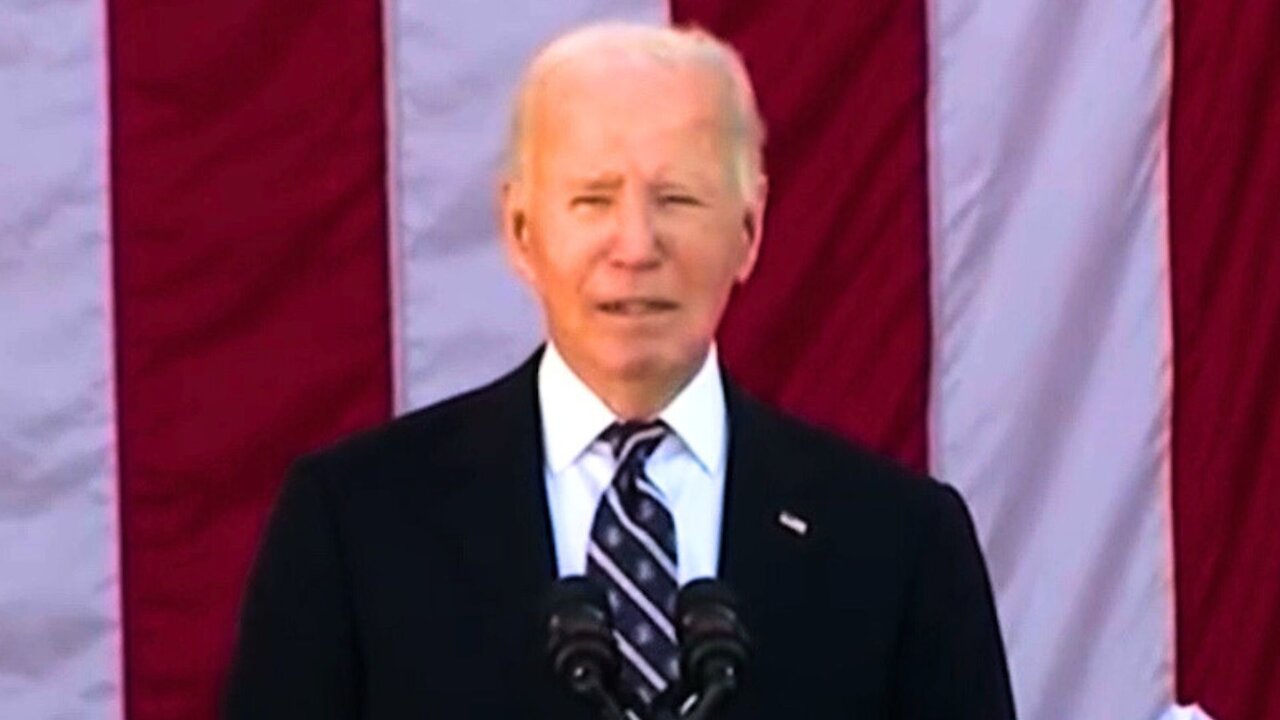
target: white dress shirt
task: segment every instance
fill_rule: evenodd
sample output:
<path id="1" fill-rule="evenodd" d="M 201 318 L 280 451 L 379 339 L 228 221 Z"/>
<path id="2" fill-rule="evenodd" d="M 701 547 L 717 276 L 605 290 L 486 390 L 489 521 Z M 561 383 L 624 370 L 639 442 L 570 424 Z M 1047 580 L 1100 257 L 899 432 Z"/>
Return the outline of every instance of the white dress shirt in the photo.
<path id="1" fill-rule="evenodd" d="M 716 351 L 713 345 L 698 373 L 658 416 L 673 430 L 664 438 L 645 464 L 646 475 L 660 490 L 675 521 L 678 581 L 682 585 L 699 577 L 715 577 L 718 563 L 728 436 L 725 400 Z M 539 367 L 538 382 L 545 457 L 545 482 L 559 575 L 564 576 L 585 574 L 588 540 L 597 505 L 612 480 L 617 465 L 608 446 L 598 436 L 619 418 L 573 373 L 553 344 L 548 343 Z"/>

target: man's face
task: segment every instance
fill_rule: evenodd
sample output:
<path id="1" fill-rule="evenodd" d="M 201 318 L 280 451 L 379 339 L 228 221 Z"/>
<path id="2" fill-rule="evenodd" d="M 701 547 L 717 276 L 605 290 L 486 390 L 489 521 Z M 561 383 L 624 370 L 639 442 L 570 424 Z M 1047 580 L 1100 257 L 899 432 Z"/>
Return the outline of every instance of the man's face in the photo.
<path id="1" fill-rule="evenodd" d="M 756 259 L 765 188 L 744 199 L 733 171 L 723 84 L 709 68 L 615 58 L 584 66 L 553 69 L 534 102 L 522 181 L 504 187 L 504 224 L 512 263 L 540 297 L 552 340 L 574 368 L 618 381 L 693 368 L 706 354 L 734 283 L 747 278 Z"/>

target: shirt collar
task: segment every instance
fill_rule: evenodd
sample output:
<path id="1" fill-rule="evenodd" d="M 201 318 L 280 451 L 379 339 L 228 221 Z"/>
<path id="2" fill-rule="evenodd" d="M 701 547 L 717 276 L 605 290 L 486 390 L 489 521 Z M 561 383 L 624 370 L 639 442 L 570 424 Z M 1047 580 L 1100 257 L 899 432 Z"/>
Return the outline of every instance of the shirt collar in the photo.
<path id="1" fill-rule="evenodd" d="M 720 472 L 723 466 L 725 451 L 725 439 L 727 430 L 725 398 L 716 348 L 713 343 L 699 371 L 688 384 L 659 415 L 683 442 L 705 471 L 714 476 Z"/>
<path id="2" fill-rule="evenodd" d="M 538 382 L 546 460 L 553 473 L 558 474 L 568 468 L 615 419 L 612 412 L 580 379 L 568 366 L 552 342 L 548 341 L 538 370 Z"/>
<path id="3" fill-rule="evenodd" d="M 546 459 L 552 472 L 559 474 L 575 462 L 581 455 L 616 418 L 612 412 L 569 367 L 554 345 L 549 340 L 538 370 L 538 383 Z M 723 466 L 725 453 L 726 415 L 724 393 L 716 348 L 713 344 L 696 375 L 659 415 L 689 450 L 705 471 L 714 476 Z"/>

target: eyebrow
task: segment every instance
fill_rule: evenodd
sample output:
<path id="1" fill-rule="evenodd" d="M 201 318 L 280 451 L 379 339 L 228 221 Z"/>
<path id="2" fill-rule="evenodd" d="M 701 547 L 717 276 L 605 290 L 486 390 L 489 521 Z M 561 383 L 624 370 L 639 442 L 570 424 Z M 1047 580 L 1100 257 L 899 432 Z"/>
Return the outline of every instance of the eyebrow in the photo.
<path id="1" fill-rule="evenodd" d="M 570 185 L 575 188 L 593 191 L 609 191 L 616 190 L 622 186 L 624 182 L 623 178 L 619 175 L 610 174 L 604 175 L 580 178 L 576 178 L 570 181 Z"/>
<path id="2" fill-rule="evenodd" d="M 567 185 L 575 190 L 592 192 L 603 191 L 611 192 L 620 189 L 625 183 L 623 176 L 618 174 L 609 173 L 591 176 L 582 176 L 570 179 Z M 706 192 L 708 180 L 700 175 L 692 175 L 688 177 L 658 179 L 653 184 L 652 189 L 658 192 L 680 191 L 691 192 Z"/>
<path id="3" fill-rule="evenodd" d="M 698 182 L 698 178 L 689 180 L 663 180 L 659 181 L 654 184 L 654 189 L 659 192 L 674 191 L 695 191 L 699 190 L 702 183 Z"/>

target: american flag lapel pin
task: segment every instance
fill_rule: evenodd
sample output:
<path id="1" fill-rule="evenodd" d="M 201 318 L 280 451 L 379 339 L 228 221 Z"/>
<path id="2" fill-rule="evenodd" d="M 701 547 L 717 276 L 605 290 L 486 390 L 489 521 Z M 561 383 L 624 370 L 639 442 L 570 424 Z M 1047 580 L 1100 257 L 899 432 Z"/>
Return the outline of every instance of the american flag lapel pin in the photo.
<path id="1" fill-rule="evenodd" d="M 809 527 L 807 521 L 791 512 L 787 510 L 782 510 L 778 516 L 778 520 L 779 524 L 801 537 L 806 537 Z"/>

